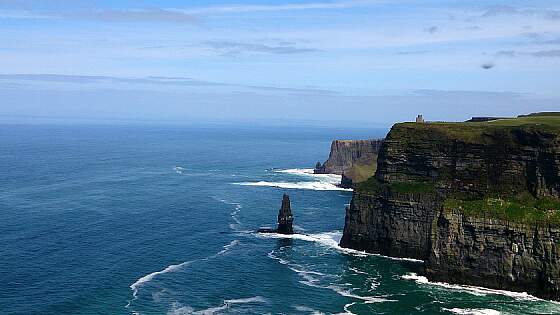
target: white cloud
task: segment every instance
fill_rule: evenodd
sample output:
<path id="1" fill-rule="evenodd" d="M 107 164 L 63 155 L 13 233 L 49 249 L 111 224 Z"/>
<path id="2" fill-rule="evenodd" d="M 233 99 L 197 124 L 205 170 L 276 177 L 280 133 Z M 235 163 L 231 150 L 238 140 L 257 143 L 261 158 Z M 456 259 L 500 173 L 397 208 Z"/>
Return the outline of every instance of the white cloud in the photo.
<path id="1" fill-rule="evenodd" d="M 373 4 L 386 2 L 387 1 L 373 0 L 351 0 L 349 1 L 336 1 L 322 2 L 300 3 L 269 5 L 240 5 L 218 6 L 213 6 L 203 7 L 181 10 L 180 11 L 190 14 L 203 14 L 226 13 L 264 12 L 279 11 L 317 10 L 324 9 L 340 9 Z"/>

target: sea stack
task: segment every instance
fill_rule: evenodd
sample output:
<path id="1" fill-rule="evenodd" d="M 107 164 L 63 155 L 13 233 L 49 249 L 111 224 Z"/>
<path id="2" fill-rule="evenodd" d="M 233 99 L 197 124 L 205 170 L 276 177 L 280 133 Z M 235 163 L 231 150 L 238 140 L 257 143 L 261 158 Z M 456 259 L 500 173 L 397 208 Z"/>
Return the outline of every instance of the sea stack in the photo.
<path id="1" fill-rule="evenodd" d="M 282 205 L 279 211 L 278 218 L 278 222 L 277 233 L 284 234 L 293 234 L 293 229 L 292 225 L 293 221 L 293 216 L 291 210 L 291 206 L 289 196 L 286 194 L 283 195 Z"/>
<path id="2" fill-rule="evenodd" d="M 293 216 L 291 210 L 291 206 L 289 196 L 286 194 L 283 195 L 282 205 L 279 211 L 278 216 L 278 224 L 277 229 L 261 228 L 256 231 L 259 233 L 270 233 L 289 234 L 293 234 L 293 229 L 292 225 L 293 221 Z"/>

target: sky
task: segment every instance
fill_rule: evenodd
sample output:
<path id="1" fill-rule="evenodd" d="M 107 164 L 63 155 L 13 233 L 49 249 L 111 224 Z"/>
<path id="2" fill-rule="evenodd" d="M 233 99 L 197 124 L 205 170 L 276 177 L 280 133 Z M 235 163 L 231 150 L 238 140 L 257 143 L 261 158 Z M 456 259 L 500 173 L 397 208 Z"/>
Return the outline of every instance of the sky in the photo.
<path id="1" fill-rule="evenodd" d="M 237 1 L 186 1 L 0 0 L 0 120 L 20 119 L 115 120 L 187 122 L 235 122 L 269 124 L 304 123 L 327 125 L 386 126 L 398 121 L 409 121 L 421 113 L 428 120 L 464 120 L 474 116 L 509 116 L 538 111 L 560 111 L 560 1 L 385 0 Z"/>

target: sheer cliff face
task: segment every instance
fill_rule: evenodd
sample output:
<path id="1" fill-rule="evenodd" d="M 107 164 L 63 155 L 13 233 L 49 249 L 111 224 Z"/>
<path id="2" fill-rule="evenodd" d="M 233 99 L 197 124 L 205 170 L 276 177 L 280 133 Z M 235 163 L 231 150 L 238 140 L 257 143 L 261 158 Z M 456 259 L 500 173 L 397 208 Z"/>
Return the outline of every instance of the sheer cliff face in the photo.
<path id="1" fill-rule="evenodd" d="M 488 216 L 484 213 L 472 214 L 459 207 L 454 208 L 446 202 L 450 198 L 482 199 L 491 196 L 514 196 L 527 193 L 536 198 L 560 198 L 560 136 L 555 132 L 536 126 L 508 127 L 480 124 L 407 124 L 395 124 L 379 151 L 377 171 L 375 177 L 356 187 L 351 204 L 347 210 L 342 246 L 393 256 L 417 258 L 425 261 L 426 276 L 434 280 L 470 284 L 519 291 L 526 291 L 545 298 L 560 299 L 560 230 L 546 222 L 526 223 Z"/>
<path id="2" fill-rule="evenodd" d="M 331 145 L 331 148 L 328 160 L 316 171 L 322 173 L 338 174 L 340 175 L 345 174 L 351 181 L 358 182 L 364 180 L 371 176 L 375 173 L 375 168 L 377 164 L 377 156 L 383 140 L 334 140 Z"/>
<path id="3" fill-rule="evenodd" d="M 439 205 L 435 196 L 425 196 L 421 194 L 401 194 L 385 190 L 376 195 L 358 191 L 354 191 L 351 204 L 346 210 L 345 226 L 341 242 L 341 246 L 394 257 L 404 257 L 424 260 L 428 253 L 431 230 L 431 226 L 435 213 L 433 209 Z"/>
<path id="4" fill-rule="evenodd" d="M 432 280 L 482 286 L 515 291 L 527 292 L 545 299 L 560 300 L 560 228 L 548 225 L 531 226 L 500 220 L 484 218 L 475 218 L 464 216 L 458 209 L 449 211 L 442 211 L 435 221 L 429 255 L 425 264 L 426 276 Z"/>
<path id="5" fill-rule="evenodd" d="M 474 196 L 483 196 L 489 193 L 510 194 L 528 191 L 537 197 L 560 196 L 560 138 L 553 133 L 549 133 L 533 128 L 481 128 L 476 125 L 455 127 L 433 124 L 397 124 L 386 138 L 386 144 L 380 152 L 376 177 L 383 182 L 426 182 L 433 183 L 437 189 L 446 192 L 459 192 Z"/>

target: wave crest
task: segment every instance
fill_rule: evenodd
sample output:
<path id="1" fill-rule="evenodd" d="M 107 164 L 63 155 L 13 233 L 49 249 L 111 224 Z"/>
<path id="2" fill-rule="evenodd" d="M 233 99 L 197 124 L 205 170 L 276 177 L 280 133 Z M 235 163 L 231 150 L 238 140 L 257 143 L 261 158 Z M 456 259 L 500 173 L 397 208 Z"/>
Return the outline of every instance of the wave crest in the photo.
<path id="1" fill-rule="evenodd" d="M 217 313 L 221 313 L 234 305 L 241 304 L 248 304 L 267 303 L 266 299 L 260 296 L 256 296 L 254 297 L 224 300 L 223 303 L 219 306 L 196 311 L 190 306 L 184 306 L 177 302 L 173 303 L 170 310 L 166 313 L 169 315 L 212 315 Z"/>
<path id="2" fill-rule="evenodd" d="M 412 280 L 419 284 L 425 284 L 439 286 L 444 288 L 457 290 L 469 293 L 474 295 L 481 296 L 485 296 L 490 294 L 499 295 L 504 295 L 515 299 L 522 300 L 538 301 L 540 299 L 529 294 L 525 292 L 517 292 L 479 287 L 475 286 L 463 285 L 452 284 L 441 282 L 432 282 L 428 280 L 425 276 L 420 276 L 415 273 L 409 273 L 401 276 L 401 278 L 405 280 Z"/>
<path id="3" fill-rule="evenodd" d="M 368 252 L 345 248 L 341 247 L 339 244 L 342 236 L 342 232 L 338 231 L 331 231 L 333 232 L 328 232 L 313 234 L 292 234 L 290 235 L 274 233 L 261 233 L 255 234 L 259 237 L 266 238 L 281 238 L 296 239 L 305 241 L 314 242 L 324 246 L 329 247 L 345 254 L 364 257 L 367 256 L 374 256 L 381 257 L 393 260 L 402 261 L 407 261 L 420 263 L 424 262 L 421 260 L 410 258 L 402 258 L 386 256 L 378 254 L 366 253 Z"/>
<path id="4" fill-rule="evenodd" d="M 157 276 L 168 273 L 175 272 L 195 262 L 204 261 L 215 258 L 219 256 L 224 254 L 240 243 L 239 240 L 233 240 L 228 244 L 224 245 L 222 250 L 215 254 L 208 257 L 202 259 L 198 259 L 168 266 L 162 270 L 150 273 L 140 278 L 135 282 L 129 286 L 132 291 L 133 300 L 128 301 L 126 308 L 130 307 L 131 303 L 137 299 L 138 295 L 139 288 L 151 281 Z"/>
<path id="5" fill-rule="evenodd" d="M 272 172 L 277 173 L 286 174 L 301 177 L 309 180 L 292 182 L 286 181 L 269 181 L 245 182 L 233 183 L 237 185 L 248 186 L 275 187 L 285 189 L 300 189 L 324 191 L 352 191 L 352 189 L 338 187 L 341 181 L 341 176 L 334 174 L 314 174 L 312 169 L 296 169 L 275 170 Z"/>

